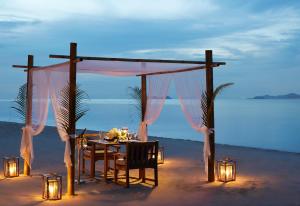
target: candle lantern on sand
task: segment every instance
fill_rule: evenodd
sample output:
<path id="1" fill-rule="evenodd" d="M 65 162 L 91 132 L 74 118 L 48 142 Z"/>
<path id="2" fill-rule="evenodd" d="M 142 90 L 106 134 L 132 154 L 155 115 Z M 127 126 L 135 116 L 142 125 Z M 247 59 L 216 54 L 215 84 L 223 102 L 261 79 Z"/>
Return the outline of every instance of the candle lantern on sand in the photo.
<path id="1" fill-rule="evenodd" d="M 54 174 L 44 174 L 43 177 L 43 193 L 42 195 L 43 199 L 48 200 L 60 200 L 62 197 L 62 176 L 61 176 Z"/>
<path id="2" fill-rule="evenodd" d="M 160 147 L 158 150 L 157 163 L 159 164 L 163 164 L 164 162 L 164 147 Z"/>
<path id="3" fill-rule="evenodd" d="M 10 178 L 19 176 L 19 158 L 17 157 L 4 157 L 3 159 L 3 163 L 4 175 L 5 177 Z"/>
<path id="4" fill-rule="evenodd" d="M 231 181 L 235 181 L 236 179 L 236 162 L 228 158 L 225 158 L 225 159 L 217 161 L 217 177 L 218 181 L 225 182 L 225 183 Z"/>

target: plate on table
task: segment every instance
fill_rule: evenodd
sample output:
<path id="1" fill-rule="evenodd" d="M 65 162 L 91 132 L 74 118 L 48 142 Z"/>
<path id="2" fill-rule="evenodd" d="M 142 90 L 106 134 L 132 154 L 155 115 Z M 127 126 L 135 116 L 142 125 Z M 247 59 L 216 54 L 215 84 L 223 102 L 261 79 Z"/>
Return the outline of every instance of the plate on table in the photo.
<path id="1" fill-rule="evenodd" d="M 106 141 L 111 142 L 115 140 L 117 138 L 110 139 L 109 137 L 105 136 L 104 139 Z"/>

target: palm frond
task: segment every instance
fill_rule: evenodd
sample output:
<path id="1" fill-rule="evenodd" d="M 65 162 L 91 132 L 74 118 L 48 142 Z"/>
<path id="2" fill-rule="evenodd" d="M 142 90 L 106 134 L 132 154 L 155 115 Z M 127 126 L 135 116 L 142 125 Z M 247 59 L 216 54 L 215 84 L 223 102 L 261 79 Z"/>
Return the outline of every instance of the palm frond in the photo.
<path id="1" fill-rule="evenodd" d="M 206 91 L 202 93 L 201 98 L 201 108 L 203 112 L 202 119 L 204 125 L 208 127 L 208 124 L 211 112 L 212 112 L 214 101 L 219 94 L 226 88 L 234 84 L 235 83 L 229 82 L 231 83 L 227 83 L 219 85 L 214 91 L 212 100 L 208 106 L 208 104 L 207 99 L 208 101 L 208 95 Z"/>
<path id="2" fill-rule="evenodd" d="M 226 88 L 235 84 L 232 82 L 229 83 L 225 83 L 218 86 L 214 91 L 213 95 L 213 99 L 214 101 L 216 97 Z"/>
<path id="3" fill-rule="evenodd" d="M 63 129 L 67 132 L 69 131 L 69 99 L 70 101 L 69 95 L 70 87 L 68 83 L 60 92 L 59 104 L 61 109 L 60 108 L 60 112 L 58 115 L 58 121 L 59 127 Z M 77 85 L 76 88 L 75 110 L 75 122 L 76 122 L 82 118 L 87 113 L 89 109 L 84 104 L 84 100 L 89 98 L 86 92 L 81 89 L 79 85 Z"/>
<path id="4" fill-rule="evenodd" d="M 134 105 L 138 113 L 139 118 L 141 118 L 142 114 L 142 91 L 140 87 L 136 86 L 134 87 L 128 87 L 129 91 L 129 96 L 133 99 L 135 100 L 136 104 Z"/>
<path id="5" fill-rule="evenodd" d="M 205 92 L 204 91 L 201 95 L 201 108 L 203 113 L 202 116 L 202 120 L 204 125 L 207 126 L 208 122 L 208 115 L 209 117 L 208 113 L 207 98 L 207 93 Z"/>
<path id="6" fill-rule="evenodd" d="M 25 122 L 27 111 L 27 83 L 26 83 L 21 86 L 20 87 L 16 99 L 12 102 L 16 105 L 11 107 L 18 115 L 21 120 Z"/>

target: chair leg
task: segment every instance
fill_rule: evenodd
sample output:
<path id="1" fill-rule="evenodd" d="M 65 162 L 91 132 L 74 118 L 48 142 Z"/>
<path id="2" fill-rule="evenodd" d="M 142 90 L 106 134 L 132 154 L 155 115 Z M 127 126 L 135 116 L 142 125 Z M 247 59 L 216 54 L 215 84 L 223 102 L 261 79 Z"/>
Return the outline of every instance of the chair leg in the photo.
<path id="1" fill-rule="evenodd" d="M 126 169 L 126 188 L 129 188 L 129 169 Z"/>
<path id="2" fill-rule="evenodd" d="M 110 164 L 110 159 L 108 159 L 107 163 L 108 161 L 107 166 L 107 171 L 109 171 L 111 169 Z"/>
<path id="3" fill-rule="evenodd" d="M 93 178 L 95 177 L 95 163 L 94 158 L 91 158 L 90 161 L 90 177 Z"/>
<path id="4" fill-rule="evenodd" d="M 142 170 L 142 182 L 145 183 L 146 175 L 145 173 L 146 169 L 144 167 Z"/>
<path id="5" fill-rule="evenodd" d="M 154 176 L 155 186 L 158 186 L 158 169 L 156 166 L 154 169 Z"/>
<path id="6" fill-rule="evenodd" d="M 116 167 L 116 159 L 114 156 L 114 182 L 117 183 L 118 179 L 117 181 L 118 177 L 118 171 Z"/>
<path id="7" fill-rule="evenodd" d="M 92 145 L 92 146 L 90 158 L 90 177 L 93 178 L 95 177 L 95 144 Z"/>
<path id="8" fill-rule="evenodd" d="M 114 182 L 117 183 L 118 183 L 118 177 L 119 169 L 118 171 L 115 167 L 114 172 Z"/>
<path id="9" fill-rule="evenodd" d="M 86 159 L 82 158 L 82 174 L 85 174 L 85 160 Z"/>
<path id="10" fill-rule="evenodd" d="M 143 182 L 145 178 L 145 169 L 140 168 L 139 171 L 139 179 L 142 179 Z"/>

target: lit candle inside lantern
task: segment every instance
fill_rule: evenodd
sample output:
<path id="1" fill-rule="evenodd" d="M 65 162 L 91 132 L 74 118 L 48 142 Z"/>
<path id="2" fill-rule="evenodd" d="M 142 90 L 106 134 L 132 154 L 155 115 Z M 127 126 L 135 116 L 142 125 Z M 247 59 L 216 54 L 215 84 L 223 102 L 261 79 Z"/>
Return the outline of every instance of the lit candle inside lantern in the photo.
<path id="1" fill-rule="evenodd" d="M 58 195 L 58 182 L 56 181 L 50 181 L 49 184 L 49 199 L 56 199 L 56 198 Z"/>
<path id="2" fill-rule="evenodd" d="M 225 159 L 220 161 L 217 161 L 217 172 L 218 180 L 224 182 L 234 181 L 236 178 L 236 165 L 235 161 L 233 161 L 228 158 Z"/>
<path id="3" fill-rule="evenodd" d="M 17 176 L 17 163 L 15 162 L 9 162 L 8 165 L 9 176 L 13 176 L 11 177 Z"/>
<path id="4" fill-rule="evenodd" d="M 19 158 L 17 157 L 4 157 L 3 160 L 4 176 L 8 178 L 16 177 L 19 176 Z"/>
<path id="5" fill-rule="evenodd" d="M 160 150 L 158 153 L 158 160 L 161 160 L 162 157 L 161 152 Z"/>
<path id="6" fill-rule="evenodd" d="M 223 164 L 220 168 L 221 172 L 221 175 L 222 179 L 231 179 L 232 177 L 232 166 L 227 166 L 227 167 L 224 165 Z"/>
<path id="7" fill-rule="evenodd" d="M 162 147 L 161 146 L 158 150 L 158 157 L 157 158 L 158 164 L 163 164 L 164 162 L 164 148 Z"/>
<path id="8" fill-rule="evenodd" d="M 47 200 L 58 200 L 62 198 L 62 176 L 61 176 L 54 174 L 44 174 L 43 177 L 43 188 L 44 186 L 42 197 Z"/>

